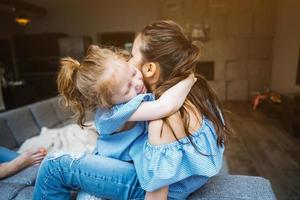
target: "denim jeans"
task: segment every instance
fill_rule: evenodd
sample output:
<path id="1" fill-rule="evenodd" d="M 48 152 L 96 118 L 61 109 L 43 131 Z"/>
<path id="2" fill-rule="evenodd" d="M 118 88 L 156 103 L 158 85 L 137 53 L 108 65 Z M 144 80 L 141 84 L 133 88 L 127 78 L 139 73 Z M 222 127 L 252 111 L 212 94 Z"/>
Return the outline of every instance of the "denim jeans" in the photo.
<path id="1" fill-rule="evenodd" d="M 1 147 L 0 145 L 0 164 L 6 162 L 8 162 L 14 159 L 19 156 L 19 153 L 18 153 L 14 151 L 12 151 L 4 147 Z"/>
<path id="2" fill-rule="evenodd" d="M 140 186 L 132 163 L 122 161 L 90 154 L 70 153 L 57 153 L 47 156 L 41 164 L 36 182 L 33 199 L 37 200 L 42 199 L 54 199 L 52 200 L 70 199 L 70 190 L 82 190 L 92 195 L 109 199 L 143 199 L 145 192 Z"/>
<path id="3" fill-rule="evenodd" d="M 133 200 L 144 199 L 145 195 L 145 191 L 140 186 L 133 163 L 122 161 L 115 159 L 89 154 L 67 153 L 56 153 L 48 156 L 43 161 L 39 170 L 36 182 L 33 199 L 36 200 L 45 199 L 50 200 L 54 200 L 70 199 L 70 190 L 81 190 L 95 196 L 107 199 L 126 200 L 130 199 Z M 178 199 L 182 199 L 182 191 L 180 195 L 175 191 L 169 191 L 170 196 L 178 197 Z"/>

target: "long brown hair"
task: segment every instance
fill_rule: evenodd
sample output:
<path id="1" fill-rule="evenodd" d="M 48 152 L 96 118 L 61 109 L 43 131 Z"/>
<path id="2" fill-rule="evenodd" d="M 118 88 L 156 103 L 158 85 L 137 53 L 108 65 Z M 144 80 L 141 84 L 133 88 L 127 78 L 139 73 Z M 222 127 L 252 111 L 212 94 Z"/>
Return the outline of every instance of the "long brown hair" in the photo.
<path id="1" fill-rule="evenodd" d="M 161 96 L 165 91 L 180 81 L 188 77 L 190 73 L 196 73 L 196 64 L 198 62 L 200 54 L 199 48 L 193 44 L 184 33 L 183 29 L 176 23 L 172 21 L 158 21 L 144 27 L 144 28 L 140 34 L 142 43 L 140 50 L 143 56 L 144 62 L 155 62 L 159 64 L 161 69 L 161 78 L 157 86 L 153 91 L 157 98 Z M 203 115 L 212 121 L 218 135 L 217 143 L 220 147 L 224 144 L 227 135 L 233 132 L 226 117 L 223 107 L 215 92 L 208 84 L 204 77 L 199 74 L 195 74 L 197 78 L 197 81 L 188 95 L 183 107 L 181 107 L 179 111 L 183 121 L 185 131 L 191 142 L 189 131 L 189 123 L 190 121 L 188 111 L 197 112 L 186 102 L 190 102 Z M 164 119 L 167 125 L 169 125 L 168 117 Z M 173 131 L 174 138 L 178 139 Z"/>
<path id="2" fill-rule="evenodd" d="M 65 106 L 71 108 L 75 114 L 76 121 L 81 127 L 85 127 L 86 111 L 95 111 L 96 107 L 105 108 L 110 108 L 112 105 L 111 98 L 113 87 L 114 77 L 111 69 L 109 69 L 108 60 L 110 59 L 123 58 L 121 53 L 117 49 L 101 48 L 95 45 L 91 45 L 88 49 L 85 57 L 81 63 L 74 59 L 69 57 L 63 58 L 60 61 L 60 68 L 57 79 L 58 91 L 64 100 Z"/>

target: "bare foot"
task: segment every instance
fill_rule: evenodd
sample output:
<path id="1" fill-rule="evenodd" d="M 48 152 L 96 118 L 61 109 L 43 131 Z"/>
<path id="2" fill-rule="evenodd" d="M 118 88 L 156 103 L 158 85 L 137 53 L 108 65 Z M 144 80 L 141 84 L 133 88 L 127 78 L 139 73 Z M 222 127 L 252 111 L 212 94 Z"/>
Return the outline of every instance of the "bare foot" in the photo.
<path id="1" fill-rule="evenodd" d="M 13 174 L 21 170 L 22 169 L 35 164 L 39 164 L 43 159 L 47 153 L 47 150 L 44 148 L 37 148 L 39 149 L 29 150 L 23 153 L 19 156 L 13 160 L 9 162 L 1 164 L 0 167 L 0 178 L 2 178 Z"/>
<path id="2" fill-rule="evenodd" d="M 16 166 L 17 167 L 20 169 L 27 167 L 31 165 L 40 163 L 43 159 L 47 153 L 46 149 L 44 148 L 38 148 L 40 149 L 29 150 L 25 152 L 12 161 Z"/>

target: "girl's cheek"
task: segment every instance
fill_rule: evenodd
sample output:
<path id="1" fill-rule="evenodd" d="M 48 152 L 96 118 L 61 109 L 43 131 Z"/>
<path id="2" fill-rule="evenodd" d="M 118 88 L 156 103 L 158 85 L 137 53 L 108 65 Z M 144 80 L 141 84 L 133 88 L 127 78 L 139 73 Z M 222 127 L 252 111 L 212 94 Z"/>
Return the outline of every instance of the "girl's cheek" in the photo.
<path id="1" fill-rule="evenodd" d="M 138 71 L 139 79 L 143 79 L 143 75 L 142 75 L 141 71 Z"/>

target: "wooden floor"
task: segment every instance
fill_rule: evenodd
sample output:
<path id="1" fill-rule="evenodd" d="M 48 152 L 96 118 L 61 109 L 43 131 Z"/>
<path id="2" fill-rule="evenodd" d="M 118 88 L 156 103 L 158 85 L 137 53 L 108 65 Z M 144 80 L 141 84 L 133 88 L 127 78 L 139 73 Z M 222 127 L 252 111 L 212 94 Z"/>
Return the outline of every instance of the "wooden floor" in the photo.
<path id="1" fill-rule="evenodd" d="M 231 137 L 228 144 L 227 144 L 225 153 L 229 168 L 230 174 L 236 174 L 260 176 L 264 177 L 270 180 L 274 191 L 278 200 L 300 200 L 300 138 L 294 137 L 283 129 L 281 122 L 277 119 L 272 119 L 263 114 L 261 111 L 252 111 L 250 104 L 246 102 L 227 102 L 224 107 L 232 112 L 230 119 L 234 128 L 235 128 L 237 135 L 235 138 Z"/>

